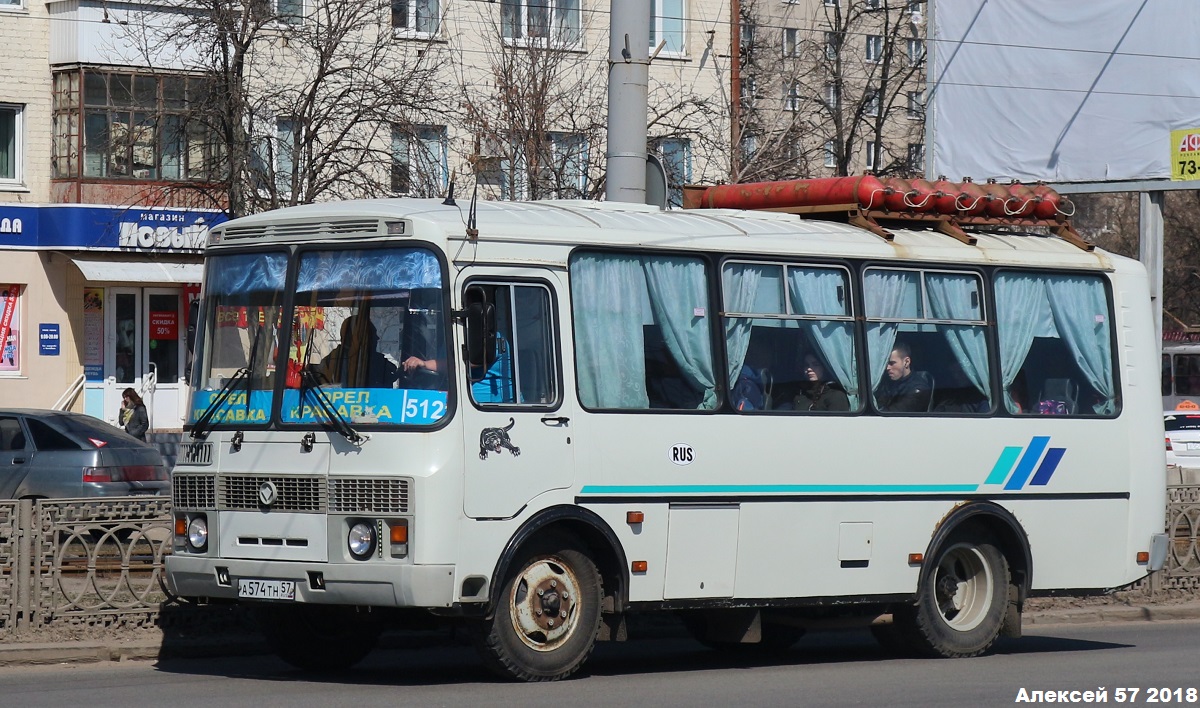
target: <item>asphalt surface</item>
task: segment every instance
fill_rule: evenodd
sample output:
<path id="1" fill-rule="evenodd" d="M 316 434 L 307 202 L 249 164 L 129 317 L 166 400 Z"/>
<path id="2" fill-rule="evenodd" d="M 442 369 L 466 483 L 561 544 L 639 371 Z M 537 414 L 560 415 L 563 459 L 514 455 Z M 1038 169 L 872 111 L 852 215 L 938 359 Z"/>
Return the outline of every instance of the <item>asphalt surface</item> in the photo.
<path id="1" fill-rule="evenodd" d="M 52 642 L 26 642 L 14 641 L 0 644 L 0 666 L 38 665 L 92 662 L 245 656 L 270 653 L 265 643 L 257 636 L 165 637 L 159 632 L 150 637 L 134 639 L 75 640 Z M 1200 601 L 1186 604 L 1098 605 L 1076 608 L 1027 612 L 1022 616 L 1025 627 L 1069 624 L 1087 624 L 1121 622 L 1167 622 L 1200 619 Z M 380 647 L 412 645 L 412 637 L 385 637 Z"/>

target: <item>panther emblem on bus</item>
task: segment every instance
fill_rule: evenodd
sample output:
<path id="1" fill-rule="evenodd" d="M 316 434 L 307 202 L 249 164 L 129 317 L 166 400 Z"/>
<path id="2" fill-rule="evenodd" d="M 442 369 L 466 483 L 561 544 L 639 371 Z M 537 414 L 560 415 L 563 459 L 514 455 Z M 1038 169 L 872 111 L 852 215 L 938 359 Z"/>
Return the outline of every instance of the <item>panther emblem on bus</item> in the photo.
<path id="1" fill-rule="evenodd" d="M 508 433 L 515 425 L 515 420 L 510 417 L 510 422 L 506 427 L 484 428 L 480 433 L 480 449 L 479 456 L 481 460 L 486 460 L 490 452 L 501 453 L 502 449 L 508 449 L 514 457 L 520 456 L 520 448 L 513 445 Z"/>

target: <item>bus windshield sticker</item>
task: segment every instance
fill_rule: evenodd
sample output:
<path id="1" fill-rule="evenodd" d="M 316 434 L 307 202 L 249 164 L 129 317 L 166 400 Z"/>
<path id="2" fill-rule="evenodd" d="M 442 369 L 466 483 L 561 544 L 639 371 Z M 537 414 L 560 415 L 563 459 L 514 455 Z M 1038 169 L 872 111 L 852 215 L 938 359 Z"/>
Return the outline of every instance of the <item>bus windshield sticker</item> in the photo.
<path id="1" fill-rule="evenodd" d="M 515 426 L 515 420 L 511 417 L 508 425 L 504 427 L 483 428 L 480 434 L 480 449 L 479 456 L 481 460 L 487 460 L 489 452 L 500 454 L 503 449 L 508 449 L 513 457 L 520 456 L 520 448 L 513 445 L 508 432 Z"/>
<path id="2" fill-rule="evenodd" d="M 442 391 L 374 388 L 322 388 L 339 415 L 353 423 L 366 424 L 378 423 L 416 425 L 430 425 L 441 419 L 447 413 L 447 393 Z M 283 395 L 283 421 L 289 423 L 317 423 L 325 420 L 323 413 L 313 401 L 307 400 L 301 408 L 299 391 L 295 389 L 285 389 Z"/>
<path id="3" fill-rule="evenodd" d="M 215 424 L 232 423 L 266 423 L 269 418 L 273 393 L 271 391 L 255 390 L 250 391 L 248 398 L 245 390 L 232 392 L 212 416 L 211 422 Z M 192 421 L 198 421 L 221 392 L 217 390 L 198 390 L 193 394 L 192 409 Z"/>

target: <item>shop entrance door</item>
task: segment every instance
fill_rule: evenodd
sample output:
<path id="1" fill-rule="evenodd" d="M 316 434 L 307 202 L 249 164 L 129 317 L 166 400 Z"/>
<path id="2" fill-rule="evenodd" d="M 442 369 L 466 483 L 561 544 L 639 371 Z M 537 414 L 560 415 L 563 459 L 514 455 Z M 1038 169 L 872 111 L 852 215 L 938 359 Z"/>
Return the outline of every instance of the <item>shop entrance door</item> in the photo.
<path id="1" fill-rule="evenodd" d="M 104 418 L 117 425 L 123 389 L 132 387 L 142 395 L 145 401 L 152 429 L 179 429 L 182 424 L 181 412 L 182 398 L 186 392 L 181 378 L 183 369 L 183 348 L 181 344 L 181 290 L 176 288 L 150 288 L 110 287 L 106 309 L 105 378 Z"/>

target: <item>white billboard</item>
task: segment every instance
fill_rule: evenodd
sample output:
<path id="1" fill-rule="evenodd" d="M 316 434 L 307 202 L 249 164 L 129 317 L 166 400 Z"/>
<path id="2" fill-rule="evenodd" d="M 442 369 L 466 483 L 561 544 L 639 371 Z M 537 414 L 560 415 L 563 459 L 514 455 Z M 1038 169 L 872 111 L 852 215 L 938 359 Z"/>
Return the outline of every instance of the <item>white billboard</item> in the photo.
<path id="1" fill-rule="evenodd" d="M 1200 150 L 1188 155 L 1189 135 L 1200 135 L 1200 1 L 1182 0 L 929 0 L 928 164 L 931 174 L 961 177 L 1080 182 L 1157 179 L 1200 179 Z"/>

